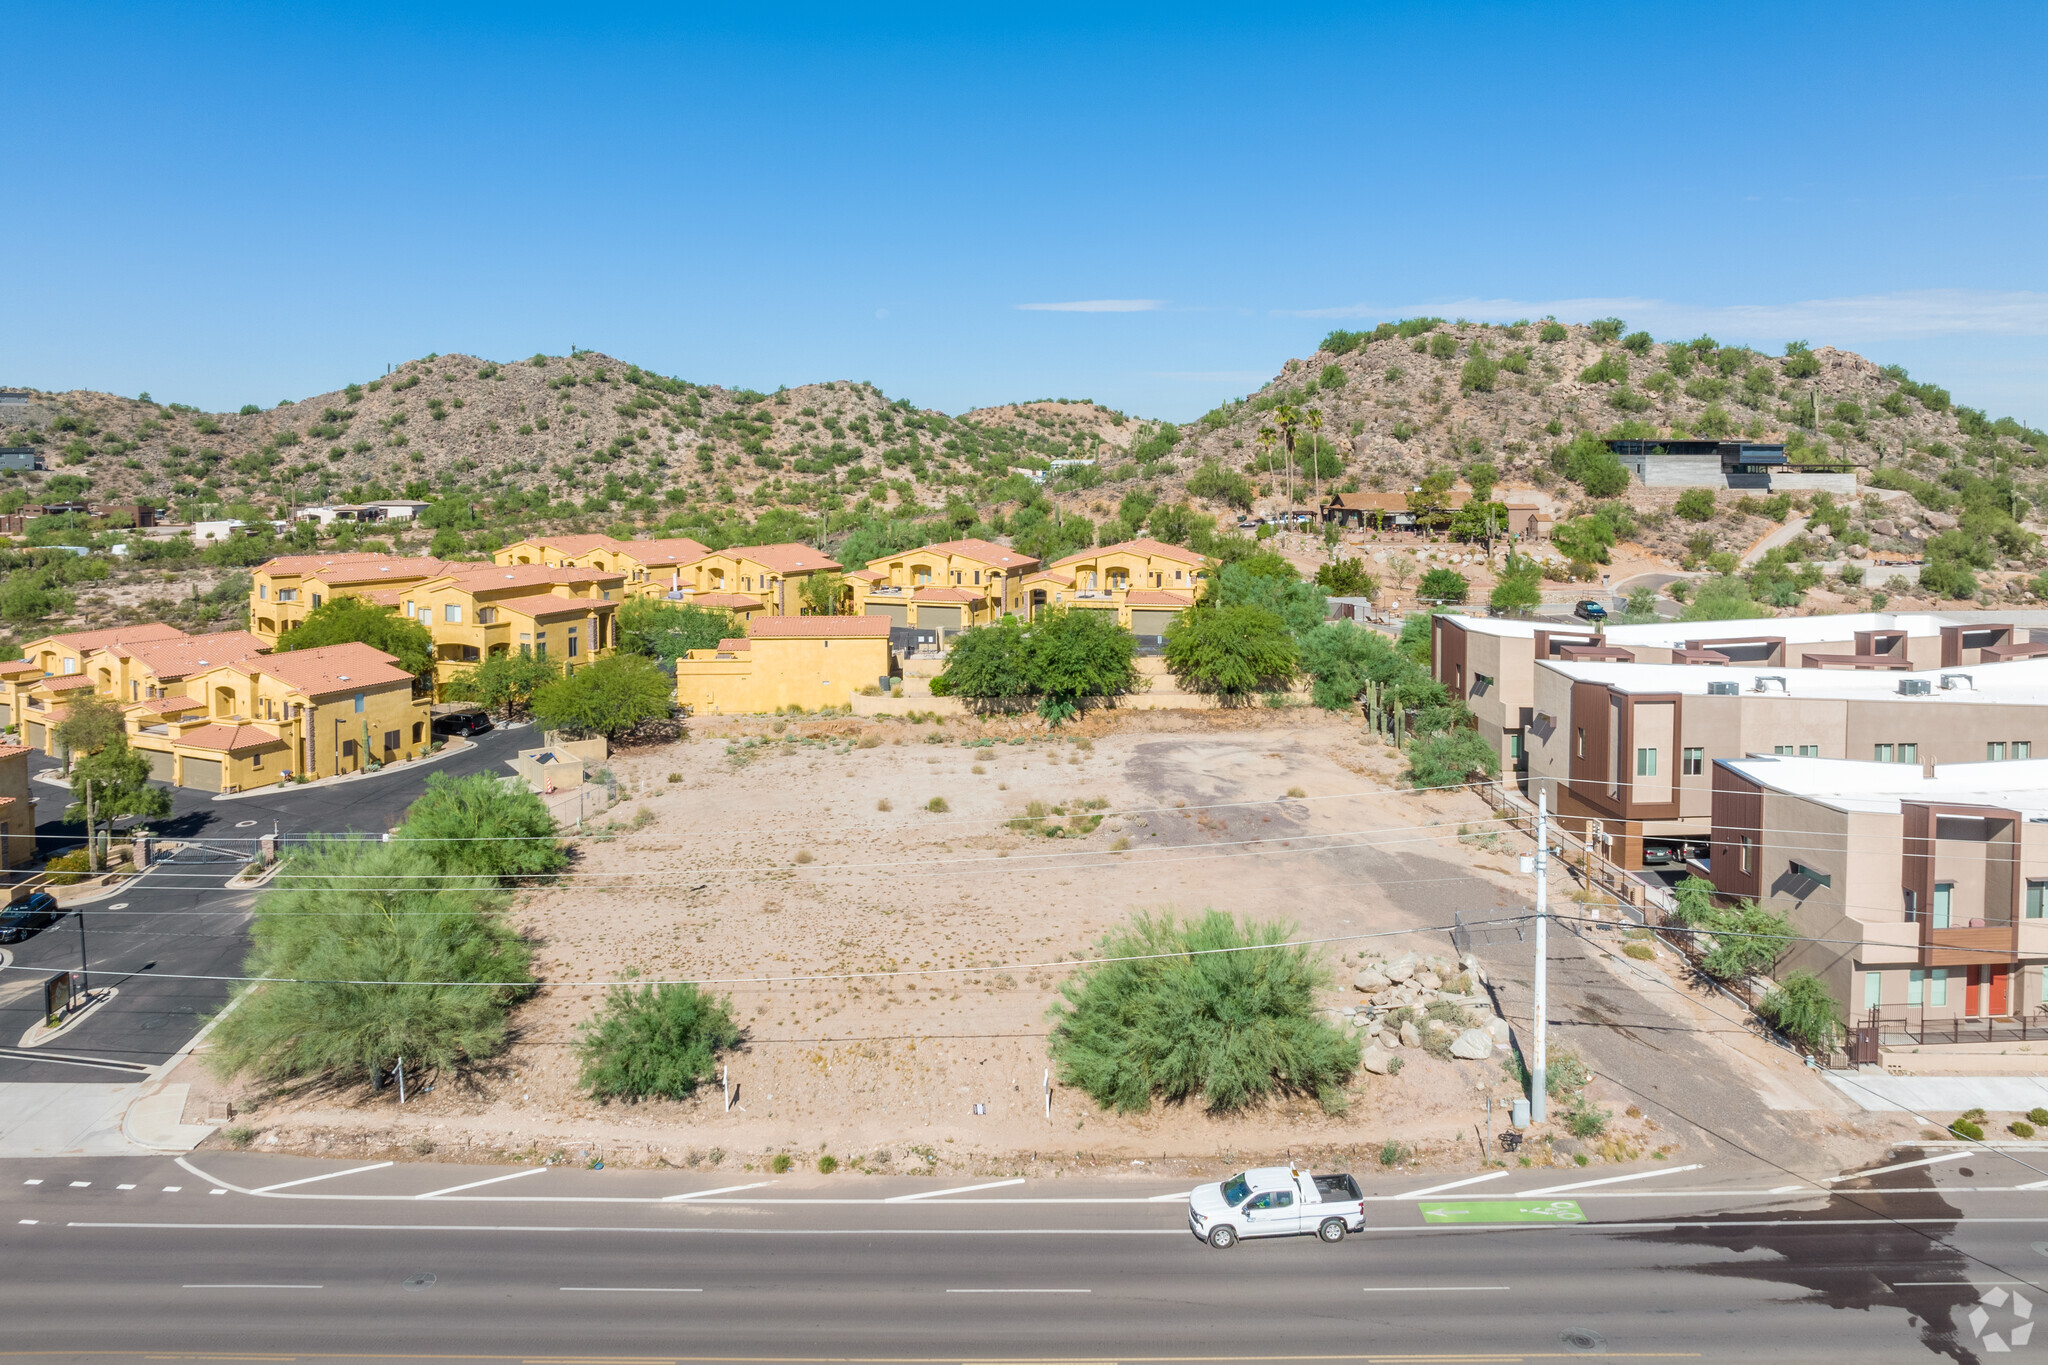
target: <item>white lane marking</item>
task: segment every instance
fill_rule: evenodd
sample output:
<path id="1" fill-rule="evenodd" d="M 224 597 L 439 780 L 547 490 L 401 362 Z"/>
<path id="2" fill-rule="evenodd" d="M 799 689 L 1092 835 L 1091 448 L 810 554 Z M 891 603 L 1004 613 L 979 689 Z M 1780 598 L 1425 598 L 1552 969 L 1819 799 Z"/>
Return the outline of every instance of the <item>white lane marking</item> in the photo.
<path id="1" fill-rule="evenodd" d="M 118 1184 L 117 1189 L 122 1191 L 133 1190 L 137 1187 L 135 1184 L 129 1183 L 127 1184 Z"/>
<path id="2" fill-rule="evenodd" d="M 73 1181 L 69 1183 L 70 1188 L 89 1188 L 92 1182 L 88 1181 Z"/>
<path id="3" fill-rule="evenodd" d="M 302 1284 L 251 1284 L 185 1284 L 180 1287 L 187 1290 L 316 1290 L 323 1289 L 324 1285 Z"/>
<path id="4" fill-rule="evenodd" d="M 22 1225 L 37 1225 L 40 1220 L 32 1219 L 22 1219 L 17 1221 Z"/>
<path id="5" fill-rule="evenodd" d="M 2015 1285 L 2029 1283 L 2020 1281 L 2002 1281 L 1994 1280 L 1979 1282 L 1964 1280 L 1951 1281 L 1921 1282 L 1889 1282 L 1895 1287 L 1948 1287 L 1963 1286 L 1978 1287 L 1980 1283 L 1986 1287 L 1994 1285 Z"/>
<path id="6" fill-rule="evenodd" d="M 776 1182 L 768 1181 L 673 1195 L 664 1197 L 661 1202 L 680 1202 L 763 1187 Z"/>
<path id="7" fill-rule="evenodd" d="M 181 1192 L 183 1186 L 171 1185 L 167 1185 L 162 1188 L 162 1192 L 170 1193 Z"/>
<path id="8" fill-rule="evenodd" d="M 1505 1177 L 1512 1172 L 1501 1170 L 1408 1192 L 1398 1198 L 1419 1198 L 1470 1185 Z"/>
<path id="9" fill-rule="evenodd" d="M 1092 1294 L 1092 1289 L 995 1288 L 949 1288 L 944 1292 L 953 1294 Z"/>
<path id="10" fill-rule="evenodd" d="M 1144 1201 L 1150 1203 L 1182 1201 L 1191 1197 L 1192 1191 L 1181 1192 L 1150 1197 Z"/>
<path id="11" fill-rule="evenodd" d="M 1527 1191 L 1516 1192 L 1513 1197 L 1520 1198 L 1555 1194 L 1594 1187 L 1657 1177 L 1700 1169 L 1701 1165 L 1696 1163 L 1666 1169 L 1645 1171 L 1631 1174 L 1553 1186 Z"/>
<path id="12" fill-rule="evenodd" d="M 1871 1176 L 1932 1165 L 1946 1161 L 1960 1159 L 1975 1155 L 1973 1151 L 1965 1150 L 1882 1167 L 1866 1171 L 1856 1172 L 1824 1178 L 1820 1183 L 1830 1184 L 1866 1178 Z"/>
<path id="13" fill-rule="evenodd" d="M 538 1174 L 545 1173 L 549 1167 L 536 1167 L 513 1172 L 508 1174 L 424 1193 L 413 1197 L 419 1199 L 426 1199 Z"/>
<path id="14" fill-rule="evenodd" d="M 2036 1191 L 2044 1189 L 2048 1189 L 2048 1181 L 2038 1181 L 2013 1187 L 2014 1190 L 2023 1191 Z"/>
<path id="15" fill-rule="evenodd" d="M 43 1180 L 39 1178 L 26 1180 L 22 1183 L 29 1186 L 38 1186 L 42 1184 Z"/>
<path id="16" fill-rule="evenodd" d="M 1362 1292 L 1476 1292 L 1509 1291 L 1511 1286 L 1388 1286 L 1364 1287 Z"/>
<path id="17" fill-rule="evenodd" d="M 897 1196 L 883 1200 L 884 1203 L 898 1203 L 918 1201 L 950 1195 L 1020 1185 L 1026 1183 L 1023 1177 L 968 1186 Z"/>
<path id="18" fill-rule="evenodd" d="M 212 1195 L 223 1195 L 229 1192 L 225 1188 L 214 1188 L 208 1192 Z"/>
<path id="19" fill-rule="evenodd" d="M 260 1223 L 180 1223 L 125 1221 L 71 1221 L 66 1227 L 96 1230 L 147 1230 L 318 1231 L 547 1233 L 614 1234 L 629 1232 L 686 1235 L 852 1236 L 869 1237 L 892 1235 L 1085 1236 L 1132 1236 L 1189 1237 L 1185 1227 L 1139 1229 L 1027 1228 L 934 1229 L 930 1228 L 783 1229 L 692 1226 L 664 1227 L 624 1227 L 601 1225 L 502 1225 L 338 1223 L 328 1224 Z M 1676 1225 L 1670 1223 L 1574 1225 L 1665 1229 Z M 1896 1227 L 1901 1220 L 1872 1219 L 1867 1222 Z M 1542 1225 L 1508 1224 L 1499 1226 L 1517 1228 Z M 1829 1227 L 1848 1225 L 1838 1219 Z M 2048 1222 L 2033 1219 L 2012 1221 Z"/>
<path id="20" fill-rule="evenodd" d="M 1769 1194 L 1782 1194 L 1806 1190 L 1811 1187 L 1799 1185 L 1776 1187 L 1768 1191 Z"/>
<path id="21" fill-rule="evenodd" d="M 561 1286 L 559 1292 L 613 1292 L 636 1293 L 700 1293 L 704 1291 L 700 1288 L 644 1287 L 611 1287 Z"/>
<path id="22" fill-rule="evenodd" d="M 291 1181 L 264 1186 L 250 1192 L 255 1195 L 263 1195 L 279 1190 L 388 1167 L 395 1163 L 388 1160 L 355 1168 L 325 1173 Z"/>

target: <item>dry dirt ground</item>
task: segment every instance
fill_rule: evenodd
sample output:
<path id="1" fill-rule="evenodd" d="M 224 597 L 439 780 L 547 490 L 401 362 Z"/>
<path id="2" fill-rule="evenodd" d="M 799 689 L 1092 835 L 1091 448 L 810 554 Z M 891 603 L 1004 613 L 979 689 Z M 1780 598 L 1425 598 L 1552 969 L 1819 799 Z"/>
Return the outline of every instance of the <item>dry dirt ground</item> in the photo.
<path id="1" fill-rule="evenodd" d="M 1249 1157 L 1326 1153 L 1369 1166 L 1392 1140 L 1424 1165 L 1475 1165 L 1490 1094 L 1499 1132 L 1513 1089 L 1496 1062 L 1443 1062 L 1411 1048 L 1398 1075 L 1358 1074 L 1346 1115 L 1326 1117 L 1312 1101 L 1281 1101 L 1225 1119 L 1188 1104 L 1116 1117 L 1054 1079 L 1047 1117 L 1047 1010 L 1071 961 L 1134 910 L 1204 910 L 1293 922 L 1309 937 L 1331 940 L 1333 1009 L 1357 999 L 1348 985 L 1364 952 L 1452 954 L 1443 926 L 1456 911 L 1494 913 L 1522 901 L 1511 843 L 1477 837 L 1492 813 L 1474 796 L 1403 791 L 1397 758 L 1346 720 L 1294 708 L 1283 712 L 1101 714 L 1054 737 L 1034 720 L 936 725 L 893 720 L 707 723 L 687 742 L 613 757 L 625 790 L 616 833 L 582 838 L 568 886 L 520 893 L 512 915 L 539 945 L 538 974 L 551 984 L 517 1012 L 510 1051 L 473 1075 L 442 1077 L 399 1116 L 391 1094 L 317 1088 L 280 1096 L 238 1089 L 234 1109 L 265 1150 L 548 1156 L 580 1161 L 759 1168 L 783 1152 L 804 1167 L 826 1152 L 858 1170 L 1051 1172 L 1144 1161 L 1189 1170 Z M 747 1033 L 732 1061 L 733 1107 L 714 1085 L 687 1102 L 597 1105 L 580 1094 L 575 1041 L 612 979 L 714 979 Z M 1034 800 L 1104 817 L 1091 833 L 1057 839 L 1007 826 Z M 1656 1149 L 1670 1137 L 1615 1107 L 1623 1150 Z"/>

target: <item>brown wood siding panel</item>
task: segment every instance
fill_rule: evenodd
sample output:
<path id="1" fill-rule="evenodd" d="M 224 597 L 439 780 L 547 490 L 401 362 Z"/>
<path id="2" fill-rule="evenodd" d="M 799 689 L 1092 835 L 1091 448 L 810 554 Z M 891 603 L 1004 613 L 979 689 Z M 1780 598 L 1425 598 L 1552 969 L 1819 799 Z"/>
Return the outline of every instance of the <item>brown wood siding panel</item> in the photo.
<path id="1" fill-rule="evenodd" d="M 1567 743 L 1570 747 L 1569 780 L 1575 795 L 1588 807 L 1619 819 L 1621 812 L 1606 794 L 1611 774 L 1610 691 L 1606 685 L 1598 682 L 1574 682 L 1571 693 L 1570 715 L 1565 718 Z M 1582 729 L 1585 734 L 1582 754 L 1579 736 Z"/>
<path id="2" fill-rule="evenodd" d="M 1760 898 L 1763 885 L 1763 853 L 1762 846 L 1763 794 L 1761 786 L 1717 762 L 1713 771 L 1711 864 L 1711 879 L 1722 895 Z M 1741 838 L 1746 835 L 1751 842 L 1750 869 L 1745 873 L 1741 866 Z"/>

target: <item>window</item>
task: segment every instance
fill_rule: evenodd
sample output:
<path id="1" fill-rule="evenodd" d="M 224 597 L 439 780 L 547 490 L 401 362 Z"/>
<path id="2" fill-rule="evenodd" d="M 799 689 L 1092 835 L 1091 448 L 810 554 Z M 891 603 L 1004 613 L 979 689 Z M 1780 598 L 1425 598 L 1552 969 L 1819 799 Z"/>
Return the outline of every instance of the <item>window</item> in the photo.
<path id="1" fill-rule="evenodd" d="M 1916 923 L 1918 918 L 1918 908 L 1917 891 L 1908 888 L 1903 890 L 1904 918 L 1906 923 Z"/>
<path id="2" fill-rule="evenodd" d="M 424 726 L 424 722 L 415 722 L 412 726 L 412 742 L 416 744 L 420 743 L 423 737 Z"/>
<path id="3" fill-rule="evenodd" d="M 459 623 L 463 620 L 462 607 L 458 604 L 445 604 L 444 609 L 444 622 L 451 623 Z"/>
<path id="4" fill-rule="evenodd" d="M 537 640 L 534 647 L 535 656 L 544 658 L 547 654 L 547 641 L 544 638 Z"/>
<path id="5" fill-rule="evenodd" d="M 71 658 L 66 658 L 63 662 L 63 667 L 62 672 L 66 675 L 71 675 L 78 672 L 79 664 L 78 660 Z"/>
<path id="6" fill-rule="evenodd" d="M 1576 734 L 1576 757 L 1583 759 L 1586 753 L 1585 732 L 1584 727 L 1579 727 Z"/>
<path id="7" fill-rule="evenodd" d="M 295 602 L 298 597 L 298 589 L 280 589 L 277 599 L 280 602 Z"/>
<path id="8" fill-rule="evenodd" d="M 496 623 L 498 616 L 498 609 L 494 607 L 480 608 L 477 614 L 477 623 L 486 625 Z"/>
<path id="9" fill-rule="evenodd" d="M 268 584 L 258 584 L 259 600 L 268 600 Z"/>
<path id="10" fill-rule="evenodd" d="M 263 755 L 260 751 L 251 755 L 251 764 L 252 768 L 259 769 L 263 768 Z"/>
<path id="11" fill-rule="evenodd" d="M 1824 887 L 1832 887 L 1832 875 L 1797 861 L 1794 861 L 1789 865 L 1793 874 L 1813 881 Z"/>
<path id="12" fill-rule="evenodd" d="M 569 627 L 568 632 L 567 650 L 569 658 L 576 658 L 579 653 L 579 636 L 577 627 Z"/>
<path id="13" fill-rule="evenodd" d="M 1878 972 L 1865 972 L 1864 977 L 1864 997 L 1863 1001 L 1865 1009 L 1877 1009 L 1882 1003 L 1882 974 Z"/>
<path id="14" fill-rule="evenodd" d="M 1473 695 L 1481 695 L 1493 686 L 1494 680 L 1491 676 L 1474 673 Z"/>
<path id="15" fill-rule="evenodd" d="M 1816 758 L 1820 757 L 1820 747 L 1817 745 L 1801 745 L 1798 750 L 1799 756 Z"/>
<path id="16" fill-rule="evenodd" d="M 2010 744 L 2010 757 L 2014 760 L 2020 760 L 2031 759 L 2031 741 L 2015 741 Z"/>
<path id="17" fill-rule="evenodd" d="M 1774 745 L 1773 750 L 1774 756 L 1793 756 L 1795 752 L 1794 746 L 1790 745 Z"/>
<path id="18" fill-rule="evenodd" d="M 398 730 L 389 730 L 384 733 L 384 748 L 388 751 L 396 750 L 400 745 L 402 733 Z"/>
<path id="19" fill-rule="evenodd" d="M 1946 1006 L 1948 1002 L 1948 970 L 1944 968 L 1931 968 L 1929 972 L 1928 1004 L 1934 1006 Z"/>
<path id="20" fill-rule="evenodd" d="M 350 759 L 355 758 L 357 742 L 353 739 L 347 739 L 342 742 L 341 751 L 342 757 Z"/>
<path id="21" fill-rule="evenodd" d="M 2048 881 L 2029 879 L 2026 885 L 2024 916 L 2028 919 L 2042 919 L 2048 911 Z"/>
<path id="22" fill-rule="evenodd" d="M 1926 969 L 1914 968 L 1909 971 L 1906 1003 L 1910 1006 L 1919 1006 L 1924 1005 Z"/>
<path id="23" fill-rule="evenodd" d="M 353 711 L 358 714 L 365 712 L 366 693 L 358 692 L 353 695 Z"/>
<path id="24" fill-rule="evenodd" d="M 1897 745 L 1898 761 L 1902 763 L 1915 763 L 1919 762 L 1917 754 L 1917 744 L 1902 744 Z"/>
<path id="25" fill-rule="evenodd" d="M 1988 742 L 1986 748 L 1986 761 L 2003 761 L 2006 757 L 2007 745 L 2002 742 Z"/>
<path id="26" fill-rule="evenodd" d="M 1638 748 L 1636 756 L 1636 775 L 1640 777 L 1657 775 L 1658 750 L 1654 748 Z"/>
<path id="27" fill-rule="evenodd" d="M 1894 746 L 1890 744 L 1880 744 L 1874 745 L 1874 762 L 1887 763 L 1894 761 Z"/>
<path id="28" fill-rule="evenodd" d="M 1704 768 L 1704 747 L 1690 747 L 1683 750 L 1682 765 L 1683 776 L 1701 776 Z"/>
<path id="29" fill-rule="evenodd" d="M 1752 841 L 1749 835 L 1745 834 L 1740 837 L 1739 871 L 1746 874 L 1752 870 Z"/>
<path id="30" fill-rule="evenodd" d="M 311 605 L 316 609 L 322 605 L 322 595 L 316 592 L 311 595 Z"/>
<path id="31" fill-rule="evenodd" d="M 1933 886 L 1932 909 L 1932 927 L 1938 930 L 1950 928 L 1953 884 L 1949 882 L 1938 882 Z"/>

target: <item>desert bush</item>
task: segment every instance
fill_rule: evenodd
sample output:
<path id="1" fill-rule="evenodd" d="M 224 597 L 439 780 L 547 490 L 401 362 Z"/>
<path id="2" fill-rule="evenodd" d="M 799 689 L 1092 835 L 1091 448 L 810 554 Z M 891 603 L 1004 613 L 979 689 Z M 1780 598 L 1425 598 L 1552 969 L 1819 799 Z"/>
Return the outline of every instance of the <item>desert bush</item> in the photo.
<path id="1" fill-rule="evenodd" d="M 1655 955 L 1654 949 L 1647 944 L 1641 943 L 1630 943 L 1623 946 L 1624 955 L 1639 961 L 1649 961 L 1654 959 Z"/>
<path id="2" fill-rule="evenodd" d="M 1185 611 L 1168 626 L 1165 639 L 1165 662 L 1183 689 L 1212 696 L 1224 706 L 1243 705 L 1253 693 L 1284 690 L 1294 679 L 1299 665 L 1299 651 L 1281 616 L 1258 606 L 1233 605 Z"/>
<path id="3" fill-rule="evenodd" d="M 2038 1107 L 2028 1111 L 2027 1119 L 2038 1127 L 2048 1127 L 2048 1108 Z"/>
<path id="4" fill-rule="evenodd" d="M 582 1065 L 581 1084 L 597 1100 L 659 1098 L 684 1099 L 715 1074 L 717 1054 L 738 1044 L 741 1033 L 730 1016 L 728 1003 L 688 983 L 612 987 L 598 1016 L 583 1025 L 578 1047 Z"/>
<path id="5" fill-rule="evenodd" d="M 2024 1120 L 2016 1120 L 2008 1125 L 2008 1130 L 2016 1136 L 2022 1139 L 2031 1139 L 2035 1134 L 2036 1130 L 2034 1125 Z"/>
<path id="6" fill-rule="evenodd" d="M 1978 1123 L 1965 1118 L 1959 1118 L 1950 1125 L 1950 1131 L 1959 1137 L 1969 1141 L 1982 1141 L 1985 1132 Z"/>
<path id="7" fill-rule="evenodd" d="M 510 791 L 496 778 L 486 773 L 457 778 L 438 772 L 428 778 L 424 792 L 409 808 L 396 838 L 419 850 L 442 871 L 502 877 L 532 876 L 557 871 L 568 863 L 566 854 L 557 846 L 556 823 L 538 796 L 529 790 Z"/>
<path id="8" fill-rule="evenodd" d="M 1612 1117 L 1611 1112 L 1595 1106 L 1583 1096 L 1579 1096 L 1565 1115 L 1566 1126 L 1575 1138 L 1584 1139 L 1597 1138 L 1605 1132 Z"/>
<path id="9" fill-rule="evenodd" d="M 816 1168 L 820 1174 L 829 1175 L 835 1173 L 840 1164 L 837 1158 L 829 1154 L 823 1154 L 817 1158 Z"/>
<path id="10" fill-rule="evenodd" d="M 1612 343 L 1620 338 L 1625 328 L 1625 324 L 1622 319 L 1615 317 L 1608 317 L 1594 320 L 1587 324 L 1589 332 L 1596 343 L 1604 345 Z"/>
<path id="11" fill-rule="evenodd" d="M 1491 776 L 1499 772 L 1499 758 L 1492 745 L 1475 730 L 1459 727 L 1418 739 L 1410 748 L 1408 779 L 1417 788 L 1440 788 L 1466 783 L 1475 770 Z"/>
<path id="12" fill-rule="evenodd" d="M 250 1125 L 232 1125 L 221 1130 L 221 1136 L 228 1145 L 238 1149 L 246 1148 L 252 1144 L 259 1131 Z"/>
<path id="13" fill-rule="evenodd" d="M 1548 320 L 1539 331 L 1539 341 L 1546 343 L 1557 343 L 1566 340 L 1569 334 L 1567 328 L 1562 324 L 1554 320 Z"/>
<path id="14" fill-rule="evenodd" d="M 787 1153 L 775 1155 L 770 1163 L 770 1169 L 777 1174 L 787 1173 L 793 1166 L 793 1160 Z"/>
<path id="15" fill-rule="evenodd" d="M 1578 379 L 1583 383 L 1613 383 L 1625 381 L 1629 374 L 1628 361 L 1616 352 L 1606 352 L 1600 359 L 1581 371 Z"/>
<path id="16" fill-rule="evenodd" d="M 1795 971 L 1786 974 L 1757 1006 L 1759 1014 L 1798 1044 L 1816 1055 L 1832 1052 L 1846 1027 L 1842 1009 L 1818 977 L 1807 971 Z"/>
<path id="17" fill-rule="evenodd" d="M 1409 1159 L 1412 1151 L 1404 1144 L 1390 1139 L 1382 1144 L 1377 1154 L 1378 1163 L 1384 1167 L 1393 1167 L 1403 1163 Z"/>
<path id="18" fill-rule="evenodd" d="M 924 809 L 932 813 L 947 813 L 951 809 L 948 801 L 942 796 L 934 796 L 925 804 Z"/>
<path id="19" fill-rule="evenodd" d="M 1329 984 L 1330 972 L 1322 957 L 1304 946 L 1280 946 L 1292 935 L 1291 925 L 1236 920 L 1213 910 L 1194 920 L 1140 914 L 1101 939 L 1098 956 L 1124 959 L 1081 968 L 1065 981 L 1053 1010 L 1052 1054 L 1062 1080 L 1089 1093 L 1102 1108 L 1137 1114 L 1149 1108 L 1155 1096 L 1177 1103 L 1199 1096 L 1211 1112 L 1235 1111 L 1274 1092 L 1314 1095 L 1328 1113 L 1345 1108 L 1344 1087 L 1357 1069 L 1361 1044 L 1322 1019 L 1315 994 Z"/>
<path id="20" fill-rule="evenodd" d="M 1681 493 L 1674 507 L 1676 514 L 1682 518 L 1696 522 L 1702 522 L 1712 519 L 1716 510 L 1714 494 L 1710 488 L 1688 488 Z"/>
<path id="21" fill-rule="evenodd" d="M 1444 603 L 1462 603 L 1466 601 L 1469 591 L 1469 582 L 1464 575 L 1447 568 L 1434 568 L 1425 573 L 1419 585 L 1419 595 L 1424 599 Z"/>

